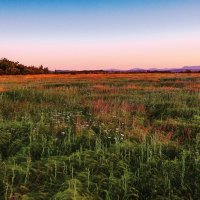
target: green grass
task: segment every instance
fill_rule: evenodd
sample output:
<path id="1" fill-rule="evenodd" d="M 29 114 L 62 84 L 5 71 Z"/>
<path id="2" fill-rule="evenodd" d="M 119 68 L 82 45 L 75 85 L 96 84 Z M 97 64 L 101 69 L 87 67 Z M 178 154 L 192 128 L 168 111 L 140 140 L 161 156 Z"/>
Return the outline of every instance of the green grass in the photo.
<path id="1" fill-rule="evenodd" d="M 147 199 L 175 199 L 180 200 L 199 199 L 200 191 L 200 92 L 187 89 L 188 84 L 194 83 L 199 84 L 200 78 L 188 74 L 188 77 L 180 78 L 163 78 L 158 81 L 146 80 L 139 80 L 132 78 L 115 78 L 105 77 L 91 80 L 80 78 L 65 79 L 33 80 L 26 82 L 4 81 L 1 85 L 5 86 L 9 85 L 9 90 L 0 93 L 0 199 L 8 200 L 12 197 L 25 200 L 41 200 L 45 199 L 60 200 L 104 199 L 108 200 Z M 137 85 L 139 89 L 132 89 L 127 86 Z M 175 88 L 169 90 L 164 86 Z M 94 88 L 100 84 L 102 88 Z M 147 88 L 156 88 L 152 90 Z"/>

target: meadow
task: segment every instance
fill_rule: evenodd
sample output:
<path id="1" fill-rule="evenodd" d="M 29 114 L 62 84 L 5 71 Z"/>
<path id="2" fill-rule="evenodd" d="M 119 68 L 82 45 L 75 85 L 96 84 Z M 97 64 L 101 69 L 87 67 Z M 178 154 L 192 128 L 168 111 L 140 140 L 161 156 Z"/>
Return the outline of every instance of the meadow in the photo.
<path id="1" fill-rule="evenodd" d="M 141 73 L 136 74 L 94 74 L 58 75 L 54 74 L 44 75 L 0 76 L 0 199 L 5 200 L 91 200 L 145 200 L 166 200 L 170 199 L 177 200 L 199 199 L 200 193 L 200 73 Z"/>

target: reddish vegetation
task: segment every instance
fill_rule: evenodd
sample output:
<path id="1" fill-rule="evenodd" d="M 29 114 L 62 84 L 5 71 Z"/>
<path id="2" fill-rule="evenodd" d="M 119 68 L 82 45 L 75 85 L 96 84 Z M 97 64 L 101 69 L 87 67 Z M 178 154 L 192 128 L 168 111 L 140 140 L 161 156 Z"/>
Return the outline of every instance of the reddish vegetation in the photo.
<path id="1" fill-rule="evenodd" d="M 129 74 L 48 74 L 30 75 L 26 75 L 20 76 L 22 75 L 11 76 L 4 76 L 4 75 L 0 77 L 0 82 L 2 82 L 4 80 L 9 81 L 7 80 L 13 81 L 17 81 L 33 79 L 35 80 L 42 79 L 50 79 L 54 78 L 61 79 L 86 79 L 88 80 L 110 78 L 127 78 L 137 80 L 146 80 L 159 81 L 160 79 L 167 78 L 176 78 L 195 77 L 200 78 L 200 73 L 135 73 Z"/>
<path id="2" fill-rule="evenodd" d="M 200 90 L 200 84 L 199 83 L 197 84 L 193 84 L 195 83 L 191 84 L 186 87 L 188 91 L 189 90 L 193 91 L 196 92 L 194 91 L 199 92 Z"/>
<path id="3" fill-rule="evenodd" d="M 0 92 L 2 92 L 6 91 L 6 89 L 2 87 L 0 87 Z"/>
<path id="4" fill-rule="evenodd" d="M 166 144 L 167 143 L 172 139 L 173 132 L 172 134 L 172 132 L 168 132 L 166 135 L 162 135 L 164 134 L 160 132 L 158 133 L 157 134 L 158 138 L 161 142 Z"/>
<path id="5" fill-rule="evenodd" d="M 35 82 L 39 82 L 42 80 L 48 83 L 54 82 L 55 79 L 62 83 L 67 81 L 76 80 L 81 80 L 92 81 L 108 79 L 112 80 L 113 79 L 123 79 L 139 81 L 145 80 L 146 81 L 158 82 L 162 79 L 173 79 L 178 78 L 176 79 L 183 78 L 181 79 L 188 78 L 200 78 L 200 73 L 131 73 L 129 74 L 48 74 L 26 75 L 4 75 L 0 76 L 0 84 L 2 84 L 2 87 L 0 87 L 0 92 L 4 92 L 4 91 L 8 90 L 7 86 L 3 85 L 4 83 L 27 84 Z M 152 86 L 154 85 L 148 86 L 141 86 L 137 84 L 131 83 L 127 85 L 122 87 L 115 87 L 99 84 L 94 85 L 91 89 L 104 92 L 104 91 L 108 91 L 114 93 L 119 90 L 123 89 L 124 90 L 132 90 L 155 91 L 159 91 L 163 90 L 168 91 L 179 90 L 179 88 L 174 86 Z M 185 89 L 196 92 L 200 91 L 200 83 L 191 83 L 185 87 Z M 184 84 L 184 82 L 180 80 L 175 80 L 174 83 L 179 84 Z M 39 85 L 38 88 L 39 90 Z"/>

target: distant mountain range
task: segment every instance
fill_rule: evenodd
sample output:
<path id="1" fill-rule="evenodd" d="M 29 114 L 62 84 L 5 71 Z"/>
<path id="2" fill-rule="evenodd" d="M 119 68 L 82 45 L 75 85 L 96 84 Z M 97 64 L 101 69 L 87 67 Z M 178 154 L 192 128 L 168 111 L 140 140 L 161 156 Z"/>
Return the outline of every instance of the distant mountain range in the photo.
<path id="1" fill-rule="evenodd" d="M 157 72 L 155 71 L 162 72 L 185 72 L 189 71 L 194 72 L 200 72 L 200 66 L 185 66 L 181 68 L 161 68 L 163 69 L 159 68 L 150 68 L 146 69 L 140 68 L 134 68 L 127 70 L 113 69 L 109 69 L 103 71 L 112 72 L 155 72 L 153 71 Z"/>
<path id="2" fill-rule="evenodd" d="M 114 68 L 102 70 L 59 70 L 51 71 L 51 73 L 66 74 L 77 74 L 81 73 L 92 74 L 101 73 L 99 74 L 106 73 L 135 73 L 156 72 L 172 72 L 176 73 L 183 72 L 200 72 L 200 66 L 185 66 L 181 68 L 150 68 L 146 69 L 140 68 L 133 68 L 128 70 L 114 69 Z"/>

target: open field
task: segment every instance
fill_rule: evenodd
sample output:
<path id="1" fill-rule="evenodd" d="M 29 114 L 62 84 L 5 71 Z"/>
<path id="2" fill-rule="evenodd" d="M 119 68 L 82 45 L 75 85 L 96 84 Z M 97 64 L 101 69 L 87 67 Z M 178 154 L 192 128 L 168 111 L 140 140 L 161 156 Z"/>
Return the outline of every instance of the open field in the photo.
<path id="1" fill-rule="evenodd" d="M 49 199 L 56 200 L 77 199 L 75 200 L 90 199 L 98 200 L 145 199 L 174 199 L 178 200 L 199 199 L 200 193 L 200 73 L 190 73 L 174 74 L 156 73 L 148 74 L 142 73 L 140 74 L 106 74 L 54 75 L 0 76 L 0 199 L 5 199 L 42 200 Z"/>

